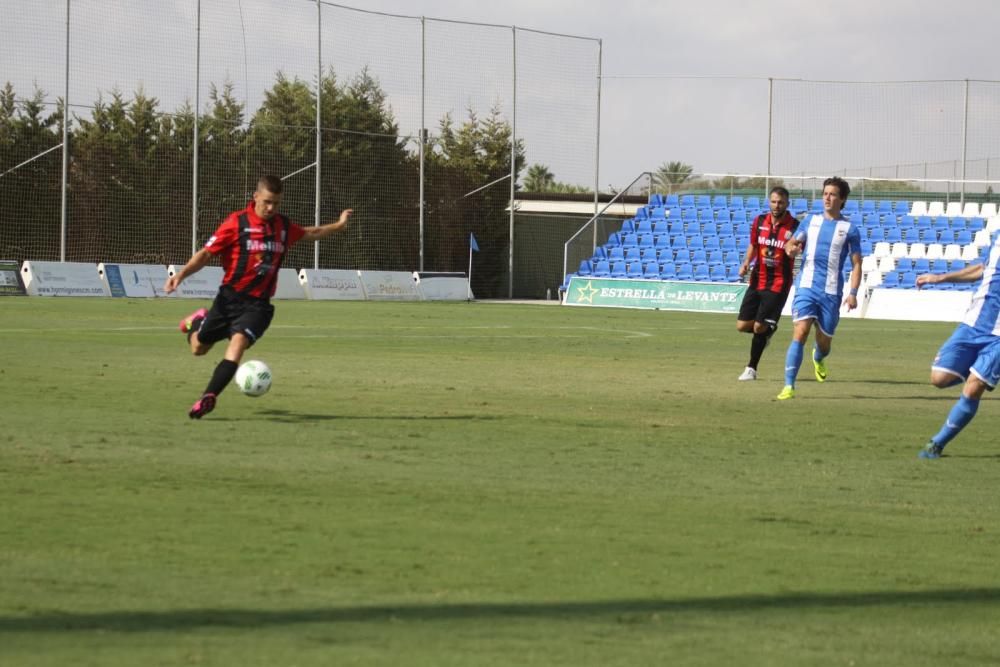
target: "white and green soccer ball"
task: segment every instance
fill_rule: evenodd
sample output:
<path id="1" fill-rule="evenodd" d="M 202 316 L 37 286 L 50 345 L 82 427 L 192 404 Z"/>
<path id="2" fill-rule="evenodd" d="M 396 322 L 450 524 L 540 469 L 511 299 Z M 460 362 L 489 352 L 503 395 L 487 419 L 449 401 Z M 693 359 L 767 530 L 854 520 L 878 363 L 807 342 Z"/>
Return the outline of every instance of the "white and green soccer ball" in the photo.
<path id="1" fill-rule="evenodd" d="M 272 376 L 270 368 L 264 362 L 257 360 L 251 360 L 244 363 L 239 367 L 235 376 L 235 381 L 241 392 L 245 395 L 253 397 L 261 396 L 269 391 L 272 383 Z"/>

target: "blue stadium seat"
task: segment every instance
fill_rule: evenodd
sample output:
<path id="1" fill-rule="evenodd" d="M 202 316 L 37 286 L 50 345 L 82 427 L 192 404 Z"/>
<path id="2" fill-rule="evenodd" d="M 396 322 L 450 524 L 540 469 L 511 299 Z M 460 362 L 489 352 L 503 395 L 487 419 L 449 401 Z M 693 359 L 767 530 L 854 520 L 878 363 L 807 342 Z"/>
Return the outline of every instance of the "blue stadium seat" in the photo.
<path id="1" fill-rule="evenodd" d="M 724 264 L 724 255 L 722 249 L 716 249 L 707 252 L 707 261 L 710 266 L 716 264 Z"/>
<path id="2" fill-rule="evenodd" d="M 644 219 L 649 217 L 649 211 L 647 207 L 640 207 L 636 209 L 635 219 L 639 220 L 640 219 Z"/>
<path id="3" fill-rule="evenodd" d="M 720 237 L 720 248 L 724 251 L 739 250 L 736 242 L 736 237 L 727 235 Z"/>
<path id="4" fill-rule="evenodd" d="M 599 260 L 594 267 L 593 272 L 593 277 L 608 277 L 610 274 L 610 264 L 608 260 Z"/>
<path id="5" fill-rule="evenodd" d="M 956 271 L 961 270 L 967 267 L 967 262 L 963 260 L 959 259 L 960 260 L 953 260 L 949 262 L 948 269 L 950 271 Z"/>
<path id="6" fill-rule="evenodd" d="M 709 280 L 716 282 L 727 282 L 728 280 L 725 266 L 721 264 L 710 265 L 709 272 Z"/>
<path id="7" fill-rule="evenodd" d="M 583 259 L 580 263 L 577 275 L 582 276 L 587 276 L 592 275 L 593 271 L 590 260 Z"/>
<path id="8" fill-rule="evenodd" d="M 937 242 L 944 245 L 954 243 L 956 242 L 956 238 L 953 230 L 949 229 L 945 229 L 940 232 Z"/>
<path id="9" fill-rule="evenodd" d="M 651 261 L 657 261 L 659 256 L 656 247 L 640 247 L 640 258 L 642 262 Z"/>
<path id="10" fill-rule="evenodd" d="M 714 209 L 714 215 L 713 220 L 717 223 L 727 223 L 731 222 L 731 211 L 727 208 L 723 208 L 721 209 Z"/>
<path id="11" fill-rule="evenodd" d="M 809 212 L 815 214 L 819 214 L 823 213 L 823 204 L 822 199 L 813 199 L 810 206 Z"/>
<path id="12" fill-rule="evenodd" d="M 653 222 L 652 228 L 652 232 L 654 235 L 661 234 L 665 234 L 669 232 L 669 223 L 665 220 L 658 220 Z"/>
<path id="13" fill-rule="evenodd" d="M 676 208 L 680 206 L 680 202 L 678 194 L 667 194 L 664 200 L 664 206 L 669 209 Z"/>
<path id="14" fill-rule="evenodd" d="M 697 217 L 698 221 L 703 222 L 714 222 L 714 213 L 712 208 L 706 207 L 701 207 L 697 209 Z"/>
<path id="15" fill-rule="evenodd" d="M 658 193 L 654 193 L 649 196 L 648 205 L 655 207 L 661 207 L 664 205 L 663 196 Z"/>
<path id="16" fill-rule="evenodd" d="M 863 214 L 868 213 L 876 213 L 876 201 L 871 199 L 867 199 L 862 201 L 860 205 L 860 210 Z"/>
<path id="17" fill-rule="evenodd" d="M 959 232 L 955 235 L 955 240 L 954 242 L 960 245 L 970 245 L 973 241 L 973 235 L 970 230 L 966 229 Z"/>
<path id="18" fill-rule="evenodd" d="M 740 209 L 745 208 L 744 198 L 740 195 L 733 195 L 730 201 L 730 209 Z"/>
<path id="19" fill-rule="evenodd" d="M 623 261 L 613 261 L 611 267 L 611 278 L 622 278 L 626 277 L 627 273 L 627 264 Z"/>
<path id="20" fill-rule="evenodd" d="M 911 206 L 911 202 L 907 200 L 899 200 L 895 202 L 893 208 L 893 212 L 899 215 L 904 215 L 909 213 Z"/>
<path id="21" fill-rule="evenodd" d="M 899 288 L 899 278 L 898 274 L 894 271 L 890 271 L 883 275 L 881 287 L 890 289 Z"/>
<path id="22" fill-rule="evenodd" d="M 915 228 L 902 228 L 901 231 L 902 240 L 907 243 L 910 244 L 918 242 L 920 240 L 919 235 L 919 231 Z"/>
<path id="23" fill-rule="evenodd" d="M 916 287 L 916 274 L 912 271 L 901 272 L 899 284 L 900 288 L 907 289 L 912 289 Z"/>
<path id="24" fill-rule="evenodd" d="M 693 264 L 693 279 L 697 281 L 709 281 L 709 268 L 707 263 Z"/>
<path id="25" fill-rule="evenodd" d="M 876 210 L 880 213 L 893 213 L 893 208 L 891 200 L 879 200 L 877 204 Z"/>
<path id="26" fill-rule="evenodd" d="M 698 236 L 690 236 L 686 237 L 687 241 L 687 246 L 689 250 L 705 249 L 703 236 Z"/>
<path id="27" fill-rule="evenodd" d="M 621 246 L 613 246 L 608 249 L 608 260 L 611 262 L 620 261 L 624 261 L 624 248 Z"/>
<path id="28" fill-rule="evenodd" d="M 621 246 L 621 236 L 619 232 L 614 232 L 609 235 L 608 240 L 606 245 L 611 246 Z"/>
<path id="29" fill-rule="evenodd" d="M 882 227 L 873 227 L 868 229 L 869 234 L 868 238 L 871 242 L 875 243 L 886 240 L 886 229 Z"/>
<path id="30" fill-rule="evenodd" d="M 728 265 L 738 265 L 742 263 L 743 255 L 739 251 L 733 250 L 724 251 L 724 263 Z"/>
<path id="31" fill-rule="evenodd" d="M 708 259 L 707 256 L 707 252 L 703 249 L 694 249 L 691 253 L 691 263 L 696 265 L 700 263 L 707 263 Z"/>
<path id="32" fill-rule="evenodd" d="M 914 271 L 914 261 L 910 259 L 906 258 L 900 258 L 895 260 L 895 267 L 898 272 Z"/>
<path id="33" fill-rule="evenodd" d="M 697 210 L 693 207 L 685 207 L 681 209 L 681 218 L 684 222 L 697 220 Z"/>
<path id="34" fill-rule="evenodd" d="M 863 214 L 862 219 L 862 224 L 868 226 L 872 226 L 880 224 L 880 220 L 879 215 L 875 212 L 869 212 Z"/>
<path id="35" fill-rule="evenodd" d="M 980 217 L 973 217 L 968 220 L 968 229 L 973 235 L 977 232 L 985 228 L 986 224 L 984 219 Z"/>
<path id="36" fill-rule="evenodd" d="M 655 207 L 650 210 L 649 218 L 652 220 L 665 220 L 667 217 L 667 209 L 660 207 Z"/>
<path id="37" fill-rule="evenodd" d="M 937 243 L 937 231 L 932 228 L 919 228 L 919 240 L 924 243 Z"/>
<path id="38" fill-rule="evenodd" d="M 860 211 L 859 203 L 857 199 L 848 199 L 845 203 L 842 211 L 848 213 L 855 213 Z"/>
<path id="39" fill-rule="evenodd" d="M 725 195 L 715 195 L 712 199 L 712 207 L 715 209 L 728 209 L 728 204 L 727 199 Z"/>
<path id="40" fill-rule="evenodd" d="M 693 267 L 689 262 L 685 262 L 676 265 L 675 270 L 676 279 L 681 280 L 691 280 L 693 277 Z"/>
<path id="41" fill-rule="evenodd" d="M 804 198 L 792 198 L 789 205 L 789 210 L 796 216 L 807 213 L 809 210 L 808 201 Z"/>
<path id="42" fill-rule="evenodd" d="M 873 253 L 873 245 L 871 241 L 867 239 L 863 239 L 861 243 L 862 251 L 862 255 L 869 255 Z"/>
<path id="43" fill-rule="evenodd" d="M 912 216 L 906 215 L 908 216 L 902 216 L 895 224 L 902 228 L 917 228 L 916 219 Z M 927 227 L 929 227 L 929 218 Z"/>
<path id="44" fill-rule="evenodd" d="M 886 231 L 886 236 L 885 240 L 890 243 L 902 242 L 902 234 L 900 228 L 896 227 L 890 229 Z"/>
<path id="45" fill-rule="evenodd" d="M 640 233 L 638 236 L 638 245 L 640 248 L 645 247 L 653 247 L 654 243 L 654 237 L 652 233 Z"/>
<path id="46" fill-rule="evenodd" d="M 695 206 L 701 208 L 711 208 L 711 200 L 710 196 L 706 194 L 696 195 L 695 200 Z"/>
<path id="47" fill-rule="evenodd" d="M 638 235 L 634 233 L 629 233 L 622 235 L 621 240 L 621 245 L 624 247 L 638 247 Z"/>
<path id="48" fill-rule="evenodd" d="M 597 246 L 593 254 L 592 260 L 598 260 L 607 259 L 607 249 L 603 246 Z"/>
<path id="49" fill-rule="evenodd" d="M 644 263 L 642 269 L 642 277 L 645 279 L 649 279 L 656 280 L 660 278 L 659 271 L 659 265 L 656 261 Z"/>
<path id="50" fill-rule="evenodd" d="M 683 234 L 684 223 L 679 219 L 668 221 L 668 230 L 670 234 Z"/>
<path id="51" fill-rule="evenodd" d="M 652 221 L 648 219 L 644 220 L 641 220 L 637 223 L 634 231 L 638 234 L 648 233 L 652 233 Z"/>
<path id="52" fill-rule="evenodd" d="M 636 262 L 641 259 L 641 255 L 638 246 L 634 246 L 628 247 L 628 246 L 624 248 L 624 260 L 627 262 Z"/>
<path id="53" fill-rule="evenodd" d="M 709 236 L 703 235 L 702 239 L 704 248 L 708 251 L 716 250 L 721 248 L 721 241 L 719 237 L 714 235 Z"/>
<path id="54" fill-rule="evenodd" d="M 638 261 L 631 262 L 627 264 L 626 275 L 627 278 L 635 279 L 642 278 L 643 274 L 643 267 L 641 262 L 637 260 Z"/>
<path id="55" fill-rule="evenodd" d="M 664 262 L 659 265 L 659 275 L 660 279 L 669 280 L 676 278 L 676 268 L 673 262 Z"/>
<path id="56" fill-rule="evenodd" d="M 938 259 L 931 261 L 930 271 L 934 273 L 944 273 L 948 271 L 948 261 L 943 259 Z"/>
<path id="57" fill-rule="evenodd" d="M 930 265 L 930 261 L 925 258 L 919 258 L 913 261 L 913 271 L 919 274 L 927 273 L 931 271 Z"/>
<path id="58" fill-rule="evenodd" d="M 635 232 L 635 223 L 633 219 L 626 219 L 622 224 L 620 231 L 622 234 L 631 233 Z"/>
<path id="59" fill-rule="evenodd" d="M 670 236 L 666 234 L 654 235 L 654 248 L 660 251 L 670 248 Z"/>

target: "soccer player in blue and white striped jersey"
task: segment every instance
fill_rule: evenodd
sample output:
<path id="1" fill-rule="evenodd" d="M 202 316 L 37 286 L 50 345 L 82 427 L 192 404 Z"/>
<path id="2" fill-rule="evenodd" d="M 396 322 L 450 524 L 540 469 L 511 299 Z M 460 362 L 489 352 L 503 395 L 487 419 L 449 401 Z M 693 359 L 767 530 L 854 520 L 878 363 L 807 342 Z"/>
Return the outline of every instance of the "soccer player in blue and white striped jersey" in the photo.
<path id="1" fill-rule="evenodd" d="M 861 279 L 861 242 L 859 228 L 841 215 L 841 211 L 850 193 L 849 183 L 838 177 L 825 179 L 822 196 L 824 211 L 822 215 L 815 215 L 801 223 L 792 239 L 786 243 L 785 251 L 792 256 L 802 254 L 801 267 L 795 281 L 795 294 L 792 307 L 793 338 L 786 355 L 785 370 L 785 386 L 776 398 L 783 401 L 795 396 L 795 381 L 804 356 L 804 346 L 814 322 L 816 326 L 813 360 L 815 375 L 818 382 L 824 382 L 827 377 L 826 357 L 830 354 L 833 336 L 839 320 L 842 302 L 850 310 L 857 308 L 857 296 Z M 851 260 L 850 289 L 847 297 L 843 298 L 844 285 L 843 268 L 848 256 Z"/>
<path id="2" fill-rule="evenodd" d="M 944 282 L 974 282 L 981 279 L 982 283 L 976 290 L 964 319 L 940 349 L 932 364 L 931 383 L 938 388 L 950 387 L 964 382 L 962 393 L 950 412 L 942 427 L 919 453 L 920 458 L 939 459 L 943 449 L 975 416 L 983 393 L 988 390 L 992 391 L 1000 380 L 1000 277 L 996 274 L 1000 259 L 1000 238 L 993 245 L 986 264 L 974 263 L 962 269 L 942 274 L 925 274 L 917 277 L 917 287 Z"/>

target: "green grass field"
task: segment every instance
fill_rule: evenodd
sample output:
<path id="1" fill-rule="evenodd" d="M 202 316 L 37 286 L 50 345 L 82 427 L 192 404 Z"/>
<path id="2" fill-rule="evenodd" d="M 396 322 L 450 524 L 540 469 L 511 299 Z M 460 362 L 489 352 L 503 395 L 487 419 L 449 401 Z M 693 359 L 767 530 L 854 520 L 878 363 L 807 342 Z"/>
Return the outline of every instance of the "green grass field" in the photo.
<path id="1" fill-rule="evenodd" d="M 1 665 L 987 665 L 1000 661 L 1000 444 L 994 438 L 1000 412 L 990 399 L 941 461 L 919 461 L 915 453 L 939 427 L 958 393 L 928 386 L 929 362 L 953 325 L 844 320 L 838 330 L 827 383 L 815 383 L 807 359 L 794 401 L 776 403 L 790 327 L 786 321 L 764 358 L 758 383 L 736 383 L 750 346 L 729 316 L 491 304 L 279 303 L 275 324 L 249 356 L 269 362 L 276 376 L 272 392 L 255 400 L 228 389 L 215 412 L 198 423 L 185 416 L 222 352 L 191 358 L 175 326 L 192 302 L 10 298 L 0 301 L 0 657 Z"/>

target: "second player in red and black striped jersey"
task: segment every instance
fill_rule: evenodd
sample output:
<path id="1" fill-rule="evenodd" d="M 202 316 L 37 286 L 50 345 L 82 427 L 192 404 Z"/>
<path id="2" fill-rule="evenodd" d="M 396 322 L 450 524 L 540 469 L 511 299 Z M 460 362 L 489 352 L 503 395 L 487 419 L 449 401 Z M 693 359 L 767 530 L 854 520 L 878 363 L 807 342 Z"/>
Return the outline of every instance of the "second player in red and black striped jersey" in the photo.
<path id="1" fill-rule="evenodd" d="M 786 210 L 780 218 L 775 219 L 772 213 L 762 214 L 757 217 L 751 227 L 750 244 L 755 266 L 750 275 L 749 286 L 754 289 L 779 293 L 786 292 L 791 288 L 793 279 L 793 260 L 785 253 L 785 244 L 793 235 L 798 225 L 798 220 Z"/>
<path id="2" fill-rule="evenodd" d="M 275 292 L 278 273 L 286 253 L 305 234 L 304 229 L 277 212 L 267 219 L 259 217 L 255 210 L 255 204 L 252 200 L 244 210 L 231 213 L 208 240 L 204 247 L 211 254 L 220 255 L 224 272 L 223 285 L 230 286 L 237 294 L 262 299 L 269 299 Z"/>

